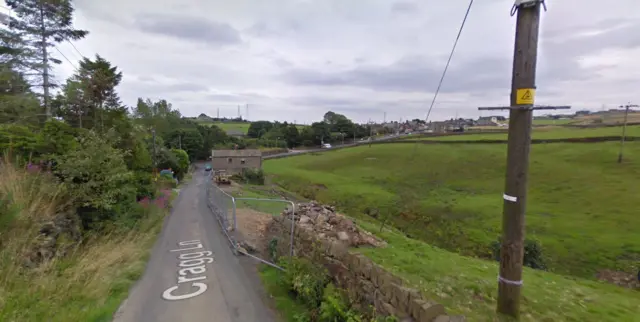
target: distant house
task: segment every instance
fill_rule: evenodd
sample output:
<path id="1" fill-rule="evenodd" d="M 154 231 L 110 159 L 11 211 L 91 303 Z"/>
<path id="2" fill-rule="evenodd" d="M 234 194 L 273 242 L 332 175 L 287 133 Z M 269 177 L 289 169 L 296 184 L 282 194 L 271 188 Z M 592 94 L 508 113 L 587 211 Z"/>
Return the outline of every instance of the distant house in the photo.
<path id="1" fill-rule="evenodd" d="M 262 153 L 260 150 L 252 149 L 246 149 L 242 150 L 212 150 L 212 159 L 211 164 L 214 171 L 224 170 L 229 174 L 236 174 L 240 173 L 245 169 L 260 169 L 262 164 Z"/>
<path id="2" fill-rule="evenodd" d="M 497 126 L 498 124 L 498 117 L 494 116 L 489 116 L 487 117 L 480 117 L 477 122 L 476 124 L 479 126 Z"/>

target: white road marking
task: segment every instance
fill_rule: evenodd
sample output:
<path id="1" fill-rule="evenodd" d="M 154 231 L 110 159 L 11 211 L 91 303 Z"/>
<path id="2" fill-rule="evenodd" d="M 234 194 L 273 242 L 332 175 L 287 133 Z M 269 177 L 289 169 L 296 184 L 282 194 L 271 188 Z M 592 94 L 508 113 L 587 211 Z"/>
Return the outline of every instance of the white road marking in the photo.
<path id="1" fill-rule="evenodd" d="M 178 267 L 182 268 L 178 270 L 178 277 L 177 284 L 165 290 L 162 295 L 165 300 L 174 301 L 183 300 L 195 297 L 205 293 L 208 287 L 206 283 L 193 281 L 207 280 L 206 271 L 206 264 L 211 264 L 214 260 L 212 251 L 197 251 L 199 252 L 185 253 L 178 255 L 179 262 Z M 198 240 L 178 242 L 178 246 L 195 246 L 193 247 L 182 248 L 171 250 L 169 252 L 178 252 L 199 249 L 203 249 L 202 243 Z M 191 288 L 196 290 L 189 293 L 181 295 L 174 295 L 173 292 L 179 289 L 181 284 L 191 282 Z"/>

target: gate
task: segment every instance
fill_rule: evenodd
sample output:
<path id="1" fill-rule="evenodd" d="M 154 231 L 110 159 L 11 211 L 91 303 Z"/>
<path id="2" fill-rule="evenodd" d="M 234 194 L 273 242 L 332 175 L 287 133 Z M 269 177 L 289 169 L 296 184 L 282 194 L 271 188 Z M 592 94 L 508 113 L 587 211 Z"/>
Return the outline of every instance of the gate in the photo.
<path id="1" fill-rule="evenodd" d="M 235 255 L 242 254 L 248 257 L 273 267 L 283 270 L 283 268 L 267 259 L 251 254 L 239 246 L 237 237 L 239 236 L 238 227 L 237 212 L 238 208 L 247 208 L 256 209 L 261 212 L 267 213 L 271 213 L 272 216 L 279 215 L 278 205 L 286 206 L 290 206 L 292 211 L 292 218 L 295 218 L 295 203 L 291 201 L 283 199 L 252 198 L 248 197 L 235 197 L 223 190 L 215 184 L 211 174 L 206 183 L 207 204 L 212 213 L 216 218 L 223 232 L 229 241 Z M 292 257 L 294 252 L 295 224 L 295 220 L 291 220 L 290 234 L 289 239 L 289 256 Z"/>

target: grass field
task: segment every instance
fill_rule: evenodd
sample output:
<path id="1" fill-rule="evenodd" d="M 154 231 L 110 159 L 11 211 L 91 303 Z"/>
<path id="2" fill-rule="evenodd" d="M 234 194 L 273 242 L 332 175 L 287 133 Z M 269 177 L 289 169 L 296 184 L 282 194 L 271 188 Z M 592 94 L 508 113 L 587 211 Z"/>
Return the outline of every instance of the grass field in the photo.
<path id="1" fill-rule="evenodd" d="M 616 136 L 620 136 L 622 132 L 622 127 L 581 128 L 569 127 L 558 127 L 551 126 L 547 127 L 535 128 L 532 134 L 532 139 L 553 139 L 574 138 L 593 137 Z M 468 134 L 433 137 L 414 137 L 407 140 L 427 140 L 450 141 L 485 140 L 507 140 L 507 133 L 470 133 Z M 640 136 L 640 126 L 627 126 L 626 136 Z"/>
<path id="2" fill-rule="evenodd" d="M 369 248 L 360 250 L 367 256 L 402 277 L 411 286 L 417 288 L 428 298 L 443 304 L 449 314 L 462 314 L 470 321 L 501 321 L 496 315 L 495 310 L 497 291 L 496 277 L 498 270 L 497 263 L 458 255 L 406 237 L 394 230 L 388 228 L 379 233 L 378 224 L 360 221 L 360 226 L 375 233 L 389 243 L 389 247 L 376 249 Z M 640 321 L 640 292 L 598 282 L 568 277 L 546 272 L 525 268 L 523 276 L 524 282 L 521 305 L 521 321 Z M 283 305 L 287 303 L 285 299 Z"/>
<path id="3" fill-rule="evenodd" d="M 206 122 L 200 121 L 199 123 L 202 125 L 215 125 L 219 127 L 223 130 L 228 132 L 229 131 L 247 133 L 249 129 L 251 122 L 244 123 L 246 122 Z M 299 131 L 306 127 L 305 125 L 296 125 Z"/>
<path id="4" fill-rule="evenodd" d="M 533 121 L 533 125 L 561 125 L 570 124 L 576 121 L 573 119 L 556 119 L 558 120 L 550 119 L 534 119 Z"/>
<path id="5" fill-rule="evenodd" d="M 274 175 L 274 182 L 305 197 L 335 204 L 349 215 L 362 218 L 365 212 L 374 213 L 379 212 L 378 219 L 388 218 L 391 223 L 412 237 L 423 240 L 433 245 L 463 254 L 489 257 L 489 245 L 500 233 L 506 145 L 433 145 L 425 146 L 390 144 L 339 150 L 326 153 L 265 161 L 264 168 L 267 173 Z M 640 177 L 640 143 L 630 142 L 627 146 L 625 163 L 617 164 L 618 143 L 560 144 L 536 145 L 532 147 L 527 218 L 527 236 L 541 241 L 550 270 L 560 273 L 592 278 L 599 269 L 609 268 L 630 272 L 637 271 L 640 254 L 640 236 L 637 231 L 640 220 L 637 214 L 637 194 Z"/>

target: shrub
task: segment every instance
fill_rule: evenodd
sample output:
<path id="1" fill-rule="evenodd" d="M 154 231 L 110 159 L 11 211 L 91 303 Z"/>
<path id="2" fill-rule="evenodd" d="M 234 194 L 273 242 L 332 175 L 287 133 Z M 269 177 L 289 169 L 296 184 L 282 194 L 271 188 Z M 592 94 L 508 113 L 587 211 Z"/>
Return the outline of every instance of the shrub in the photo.
<path id="1" fill-rule="evenodd" d="M 547 268 L 543 255 L 543 251 L 541 243 L 537 240 L 531 239 L 525 239 L 524 250 L 524 254 L 523 265 L 535 269 L 542 270 L 546 270 Z M 496 261 L 500 261 L 501 237 L 499 237 L 496 241 L 492 242 L 490 246 L 494 257 Z"/>
<path id="2" fill-rule="evenodd" d="M 245 182 L 245 183 L 257 185 L 264 185 L 265 179 L 264 173 L 262 169 L 244 169 L 242 173 L 242 177 Z"/>
<path id="3" fill-rule="evenodd" d="M 153 184 L 153 177 L 150 173 L 142 172 L 133 172 L 133 181 L 135 185 L 136 189 L 136 200 L 140 200 L 146 198 L 153 198 L 155 195 L 155 188 Z"/>
<path id="4" fill-rule="evenodd" d="M 318 318 L 319 322 L 359 322 L 363 321 L 361 315 L 350 309 L 350 306 L 344 294 L 332 284 L 328 284 L 323 291 L 323 295 L 322 302 L 320 306 L 320 312 Z"/>
<path id="5" fill-rule="evenodd" d="M 175 157 L 177 161 L 177 166 L 178 166 L 175 170 L 176 176 L 178 180 L 182 180 L 188 171 L 190 163 L 189 158 L 189 157 L 186 151 L 178 149 L 172 149 L 171 151 Z"/>
<path id="6" fill-rule="evenodd" d="M 281 285 L 290 291 L 294 293 L 299 300 L 310 308 L 318 308 L 322 301 L 324 288 L 329 282 L 328 276 L 324 269 L 319 267 L 308 260 L 301 258 L 284 259 L 280 263 L 285 270 L 280 281 Z"/>
<path id="7" fill-rule="evenodd" d="M 73 196 L 84 228 L 86 229 L 97 228 L 93 225 L 115 218 L 117 207 L 123 207 L 122 203 L 131 204 L 135 202 L 136 191 L 133 174 L 129 172 L 123 158 L 122 151 L 113 147 L 108 141 L 92 131 L 79 139 L 79 147 L 55 158 L 56 164 L 55 173 L 65 185 Z"/>
<path id="8" fill-rule="evenodd" d="M 175 179 L 171 177 L 169 177 L 165 175 L 160 175 L 157 180 L 157 184 L 159 189 L 172 189 L 177 187 L 177 184 Z"/>

